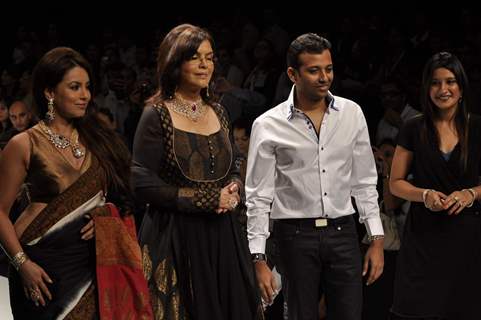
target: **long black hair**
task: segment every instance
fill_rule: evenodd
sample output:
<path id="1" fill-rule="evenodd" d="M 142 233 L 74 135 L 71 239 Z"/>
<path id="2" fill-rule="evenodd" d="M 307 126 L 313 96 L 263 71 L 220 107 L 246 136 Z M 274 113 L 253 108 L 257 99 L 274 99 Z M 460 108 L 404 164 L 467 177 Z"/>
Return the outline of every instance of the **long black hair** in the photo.
<path id="1" fill-rule="evenodd" d="M 423 110 L 424 116 L 422 132 L 422 139 L 427 143 L 433 143 L 439 147 L 439 135 L 433 122 L 440 117 L 440 110 L 432 101 L 430 95 L 430 88 L 432 83 L 434 71 L 440 68 L 446 68 L 454 74 L 462 96 L 459 101 L 454 118 L 455 127 L 458 137 L 461 150 L 461 167 L 465 170 L 467 166 L 468 152 L 468 123 L 469 119 L 468 110 L 469 83 L 468 78 L 462 65 L 458 58 L 453 54 L 446 52 L 440 52 L 433 55 L 427 62 L 424 68 L 422 80 L 421 97 L 421 105 Z"/>
<path id="2" fill-rule="evenodd" d="M 120 206 L 126 205 L 130 208 L 130 155 L 128 149 L 118 135 L 112 130 L 106 127 L 95 115 L 96 111 L 96 107 L 91 101 L 84 117 L 73 119 L 73 125 L 78 130 L 80 138 L 86 146 L 99 161 L 106 174 L 107 182 L 107 188 L 117 194 L 124 196 L 123 203 L 119 203 Z M 41 118 L 45 118 L 45 115 L 48 109 L 47 100 L 44 93 L 46 89 L 54 90 L 64 77 L 67 72 L 75 67 L 80 67 L 86 71 L 91 82 L 94 79 L 90 65 L 82 55 L 73 49 L 65 47 L 58 47 L 51 50 L 44 55 L 37 64 L 34 70 L 32 87 L 34 99 L 38 107 Z M 94 83 L 90 83 L 90 89 L 92 93 Z"/>

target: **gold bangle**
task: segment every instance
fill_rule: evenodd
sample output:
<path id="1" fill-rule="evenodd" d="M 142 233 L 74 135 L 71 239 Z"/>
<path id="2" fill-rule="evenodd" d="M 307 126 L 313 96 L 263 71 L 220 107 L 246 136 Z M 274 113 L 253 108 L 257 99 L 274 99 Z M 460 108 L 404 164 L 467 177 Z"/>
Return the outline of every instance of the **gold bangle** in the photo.
<path id="1" fill-rule="evenodd" d="M 16 254 L 15 255 L 10 261 L 14 268 L 18 271 L 23 264 L 24 263 L 28 260 L 28 256 L 22 251 L 21 251 Z"/>

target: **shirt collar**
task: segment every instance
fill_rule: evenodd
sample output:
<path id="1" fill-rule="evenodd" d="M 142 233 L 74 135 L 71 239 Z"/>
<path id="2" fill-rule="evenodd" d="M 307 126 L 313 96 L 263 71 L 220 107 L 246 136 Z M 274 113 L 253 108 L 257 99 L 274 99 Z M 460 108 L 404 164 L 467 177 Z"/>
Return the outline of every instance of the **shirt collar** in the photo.
<path id="1" fill-rule="evenodd" d="M 290 120 L 293 116 L 296 111 L 296 109 L 294 105 L 294 101 L 295 85 L 293 85 L 290 93 L 285 105 L 285 112 L 287 120 Z M 334 94 L 333 96 L 329 90 L 326 98 L 328 102 L 328 108 L 327 112 L 329 112 L 331 108 L 332 110 L 339 111 L 339 108 L 335 102 Z"/>

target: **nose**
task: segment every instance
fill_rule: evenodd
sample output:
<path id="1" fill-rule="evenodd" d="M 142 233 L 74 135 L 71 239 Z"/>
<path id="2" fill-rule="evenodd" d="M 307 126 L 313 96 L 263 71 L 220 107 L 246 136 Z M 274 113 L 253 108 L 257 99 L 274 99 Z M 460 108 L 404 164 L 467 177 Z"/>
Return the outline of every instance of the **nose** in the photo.
<path id="1" fill-rule="evenodd" d="M 448 92 L 449 85 L 447 83 L 443 81 L 442 83 L 441 81 L 441 84 L 440 89 L 441 93 L 445 93 Z"/>
<path id="2" fill-rule="evenodd" d="M 318 81 L 321 83 L 323 83 L 327 81 L 327 75 L 325 71 L 321 70 L 319 73 L 319 77 Z"/>
<path id="3" fill-rule="evenodd" d="M 85 87 L 83 89 L 82 87 L 81 94 L 81 98 L 85 100 L 89 100 L 91 96 L 91 94 L 89 88 Z"/>
<path id="4" fill-rule="evenodd" d="M 207 65 L 207 58 L 205 57 L 200 57 L 200 67 L 206 67 Z"/>

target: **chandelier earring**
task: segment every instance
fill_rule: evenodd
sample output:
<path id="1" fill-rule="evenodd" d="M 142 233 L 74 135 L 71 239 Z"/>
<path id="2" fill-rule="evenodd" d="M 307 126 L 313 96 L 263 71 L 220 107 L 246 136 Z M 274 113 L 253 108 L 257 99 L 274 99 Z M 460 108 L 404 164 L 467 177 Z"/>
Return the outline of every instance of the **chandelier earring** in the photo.
<path id="1" fill-rule="evenodd" d="M 49 122 L 50 121 L 54 120 L 55 117 L 54 102 L 53 98 L 50 98 L 49 97 L 47 107 L 48 105 L 48 110 L 46 114 L 46 118 Z"/>

